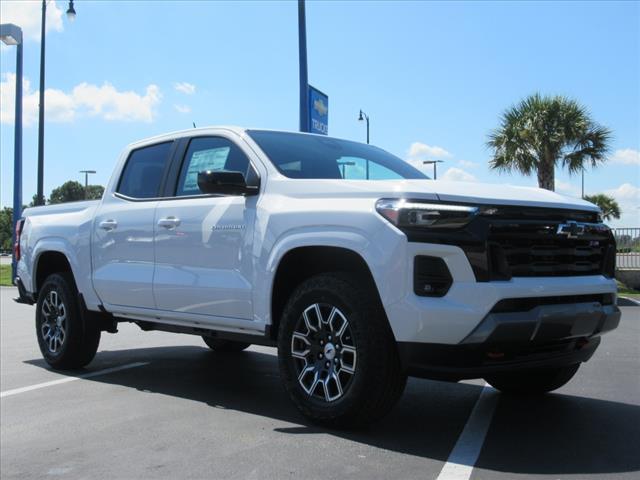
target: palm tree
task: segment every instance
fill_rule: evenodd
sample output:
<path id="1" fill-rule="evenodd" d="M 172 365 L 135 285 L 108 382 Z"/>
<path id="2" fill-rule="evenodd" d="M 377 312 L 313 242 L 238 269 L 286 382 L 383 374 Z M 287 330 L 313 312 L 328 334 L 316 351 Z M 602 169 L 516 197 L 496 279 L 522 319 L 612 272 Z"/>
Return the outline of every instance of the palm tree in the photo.
<path id="1" fill-rule="evenodd" d="M 562 96 L 542 96 L 537 93 L 528 97 L 503 113 L 500 127 L 490 133 L 487 145 L 493 152 L 493 157 L 490 161 L 491 168 L 510 171 L 515 170 L 527 175 L 537 172 L 539 187 L 554 191 L 555 167 L 558 163 L 572 173 L 580 172 L 586 164 L 594 166 L 606 160 L 611 136 L 610 130 L 594 122 L 586 109 L 575 101 Z"/>
<path id="2" fill-rule="evenodd" d="M 613 219 L 619 219 L 621 214 L 619 206 L 615 199 L 611 197 L 604 194 L 595 194 L 593 195 L 585 195 L 584 200 L 592 203 L 598 206 L 601 210 L 603 219 L 607 221 Z"/>

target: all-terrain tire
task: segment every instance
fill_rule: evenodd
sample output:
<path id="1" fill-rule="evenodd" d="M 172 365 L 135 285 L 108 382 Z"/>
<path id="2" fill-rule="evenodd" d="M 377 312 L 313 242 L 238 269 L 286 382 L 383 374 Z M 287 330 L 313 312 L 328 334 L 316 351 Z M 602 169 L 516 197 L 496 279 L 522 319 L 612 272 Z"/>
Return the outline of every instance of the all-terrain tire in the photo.
<path id="1" fill-rule="evenodd" d="M 221 339 L 214 338 L 206 336 L 202 336 L 205 343 L 209 348 L 217 352 L 227 353 L 240 352 L 248 348 L 252 344 L 243 342 Z"/>
<path id="2" fill-rule="evenodd" d="M 368 425 L 382 418 L 392 409 L 403 393 L 407 378 L 401 367 L 394 337 L 376 293 L 363 279 L 351 274 L 339 272 L 319 274 L 305 281 L 297 287 L 290 297 L 282 314 L 278 335 L 278 352 L 280 373 L 285 387 L 293 402 L 302 414 L 313 422 L 335 428 L 356 428 Z M 310 342 L 310 354 L 302 360 L 299 349 L 304 349 L 305 342 Z M 319 365 L 319 375 L 313 372 L 301 377 L 301 371 L 310 369 L 312 365 Z M 302 325 L 313 321 L 320 326 L 316 332 Z M 348 323 L 339 340 L 336 332 L 342 326 L 342 318 Z M 297 346 L 305 329 L 309 338 L 302 341 L 302 347 Z M 344 383 L 337 388 L 338 380 L 328 380 L 341 375 Z M 317 385 L 324 375 L 325 381 L 320 390 Z M 305 382 L 306 376 L 312 376 L 310 381 Z M 335 344 L 335 356 L 331 354 Z M 321 331 L 323 324 L 326 329 Z M 314 315 L 315 320 L 309 320 Z"/>
<path id="3" fill-rule="evenodd" d="M 46 278 L 38 295 L 35 324 L 39 347 L 46 362 L 55 369 L 75 369 L 82 368 L 93 360 L 98 349 L 101 333 L 98 326 L 87 321 L 83 317 L 78 294 L 73 277 L 70 273 L 64 272 L 50 275 Z"/>
<path id="4" fill-rule="evenodd" d="M 518 372 L 501 373 L 486 377 L 485 380 L 496 389 L 504 393 L 513 394 L 541 394 L 553 391 L 563 386 L 570 381 L 579 369 L 580 364 L 563 367 L 549 368 Z"/>

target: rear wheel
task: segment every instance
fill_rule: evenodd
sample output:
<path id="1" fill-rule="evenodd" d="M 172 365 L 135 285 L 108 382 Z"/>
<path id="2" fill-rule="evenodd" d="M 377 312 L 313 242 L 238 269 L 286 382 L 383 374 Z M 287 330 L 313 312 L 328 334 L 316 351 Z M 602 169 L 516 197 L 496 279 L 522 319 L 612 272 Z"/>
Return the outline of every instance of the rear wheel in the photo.
<path id="1" fill-rule="evenodd" d="M 204 341 L 209 348 L 217 352 L 240 352 L 248 348 L 251 344 L 249 343 L 234 341 L 203 336 Z"/>
<path id="2" fill-rule="evenodd" d="M 501 373 L 484 378 L 492 386 L 503 393 L 522 394 L 540 394 L 549 392 L 557 389 L 563 386 L 570 381 L 579 369 L 580 364 L 570 365 L 571 366 L 552 368 L 538 369 L 529 371 Z"/>
<path id="3" fill-rule="evenodd" d="M 375 293 L 364 287 L 361 279 L 341 272 L 315 276 L 304 282 L 294 291 L 283 312 L 278 337 L 278 351 L 280 371 L 286 389 L 300 412 L 312 421 L 333 427 L 358 427 L 372 423 L 388 413 L 400 397 L 406 384 L 406 376 L 401 370 L 394 338 L 379 302 L 375 301 Z"/>
<path id="4" fill-rule="evenodd" d="M 78 293 L 72 276 L 68 273 L 51 274 L 45 281 L 39 293 L 36 311 L 36 331 L 39 347 L 44 358 L 48 364 L 57 369 L 73 369 L 80 368 L 91 362 L 97 351 L 100 339 L 100 330 L 97 326 L 85 321 L 81 313 L 78 298 Z"/>

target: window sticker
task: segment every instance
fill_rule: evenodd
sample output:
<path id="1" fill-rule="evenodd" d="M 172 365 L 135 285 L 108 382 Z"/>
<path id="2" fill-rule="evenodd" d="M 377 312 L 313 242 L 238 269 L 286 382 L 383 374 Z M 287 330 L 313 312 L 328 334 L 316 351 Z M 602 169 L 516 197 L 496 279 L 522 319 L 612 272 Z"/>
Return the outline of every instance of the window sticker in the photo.
<path id="1" fill-rule="evenodd" d="M 208 170 L 217 171 L 224 170 L 225 165 L 230 151 L 230 146 L 197 151 L 192 154 L 183 187 L 183 191 L 198 191 L 197 177 L 199 172 Z"/>

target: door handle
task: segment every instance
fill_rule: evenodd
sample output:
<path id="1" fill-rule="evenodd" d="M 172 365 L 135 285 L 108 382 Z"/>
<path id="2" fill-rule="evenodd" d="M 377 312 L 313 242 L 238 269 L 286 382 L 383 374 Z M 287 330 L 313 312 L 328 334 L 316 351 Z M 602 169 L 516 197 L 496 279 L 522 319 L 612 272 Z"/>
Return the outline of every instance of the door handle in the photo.
<path id="1" fill-rule="evenodd" d="M 114 230 L 117 226 L 117 221 L 112 219 L 108 219 L 100 222 L 99 225 L 101 229 L 108 231 Z"/>
<path id="2" fill-rule="evenodd" d="M 163 227 L 167 229 L 173 229 L 180 225 L 181 221 L 179 218 L 172 216 L 168 217 L 158 220 L 157 225 L 161 227 Z"/>

